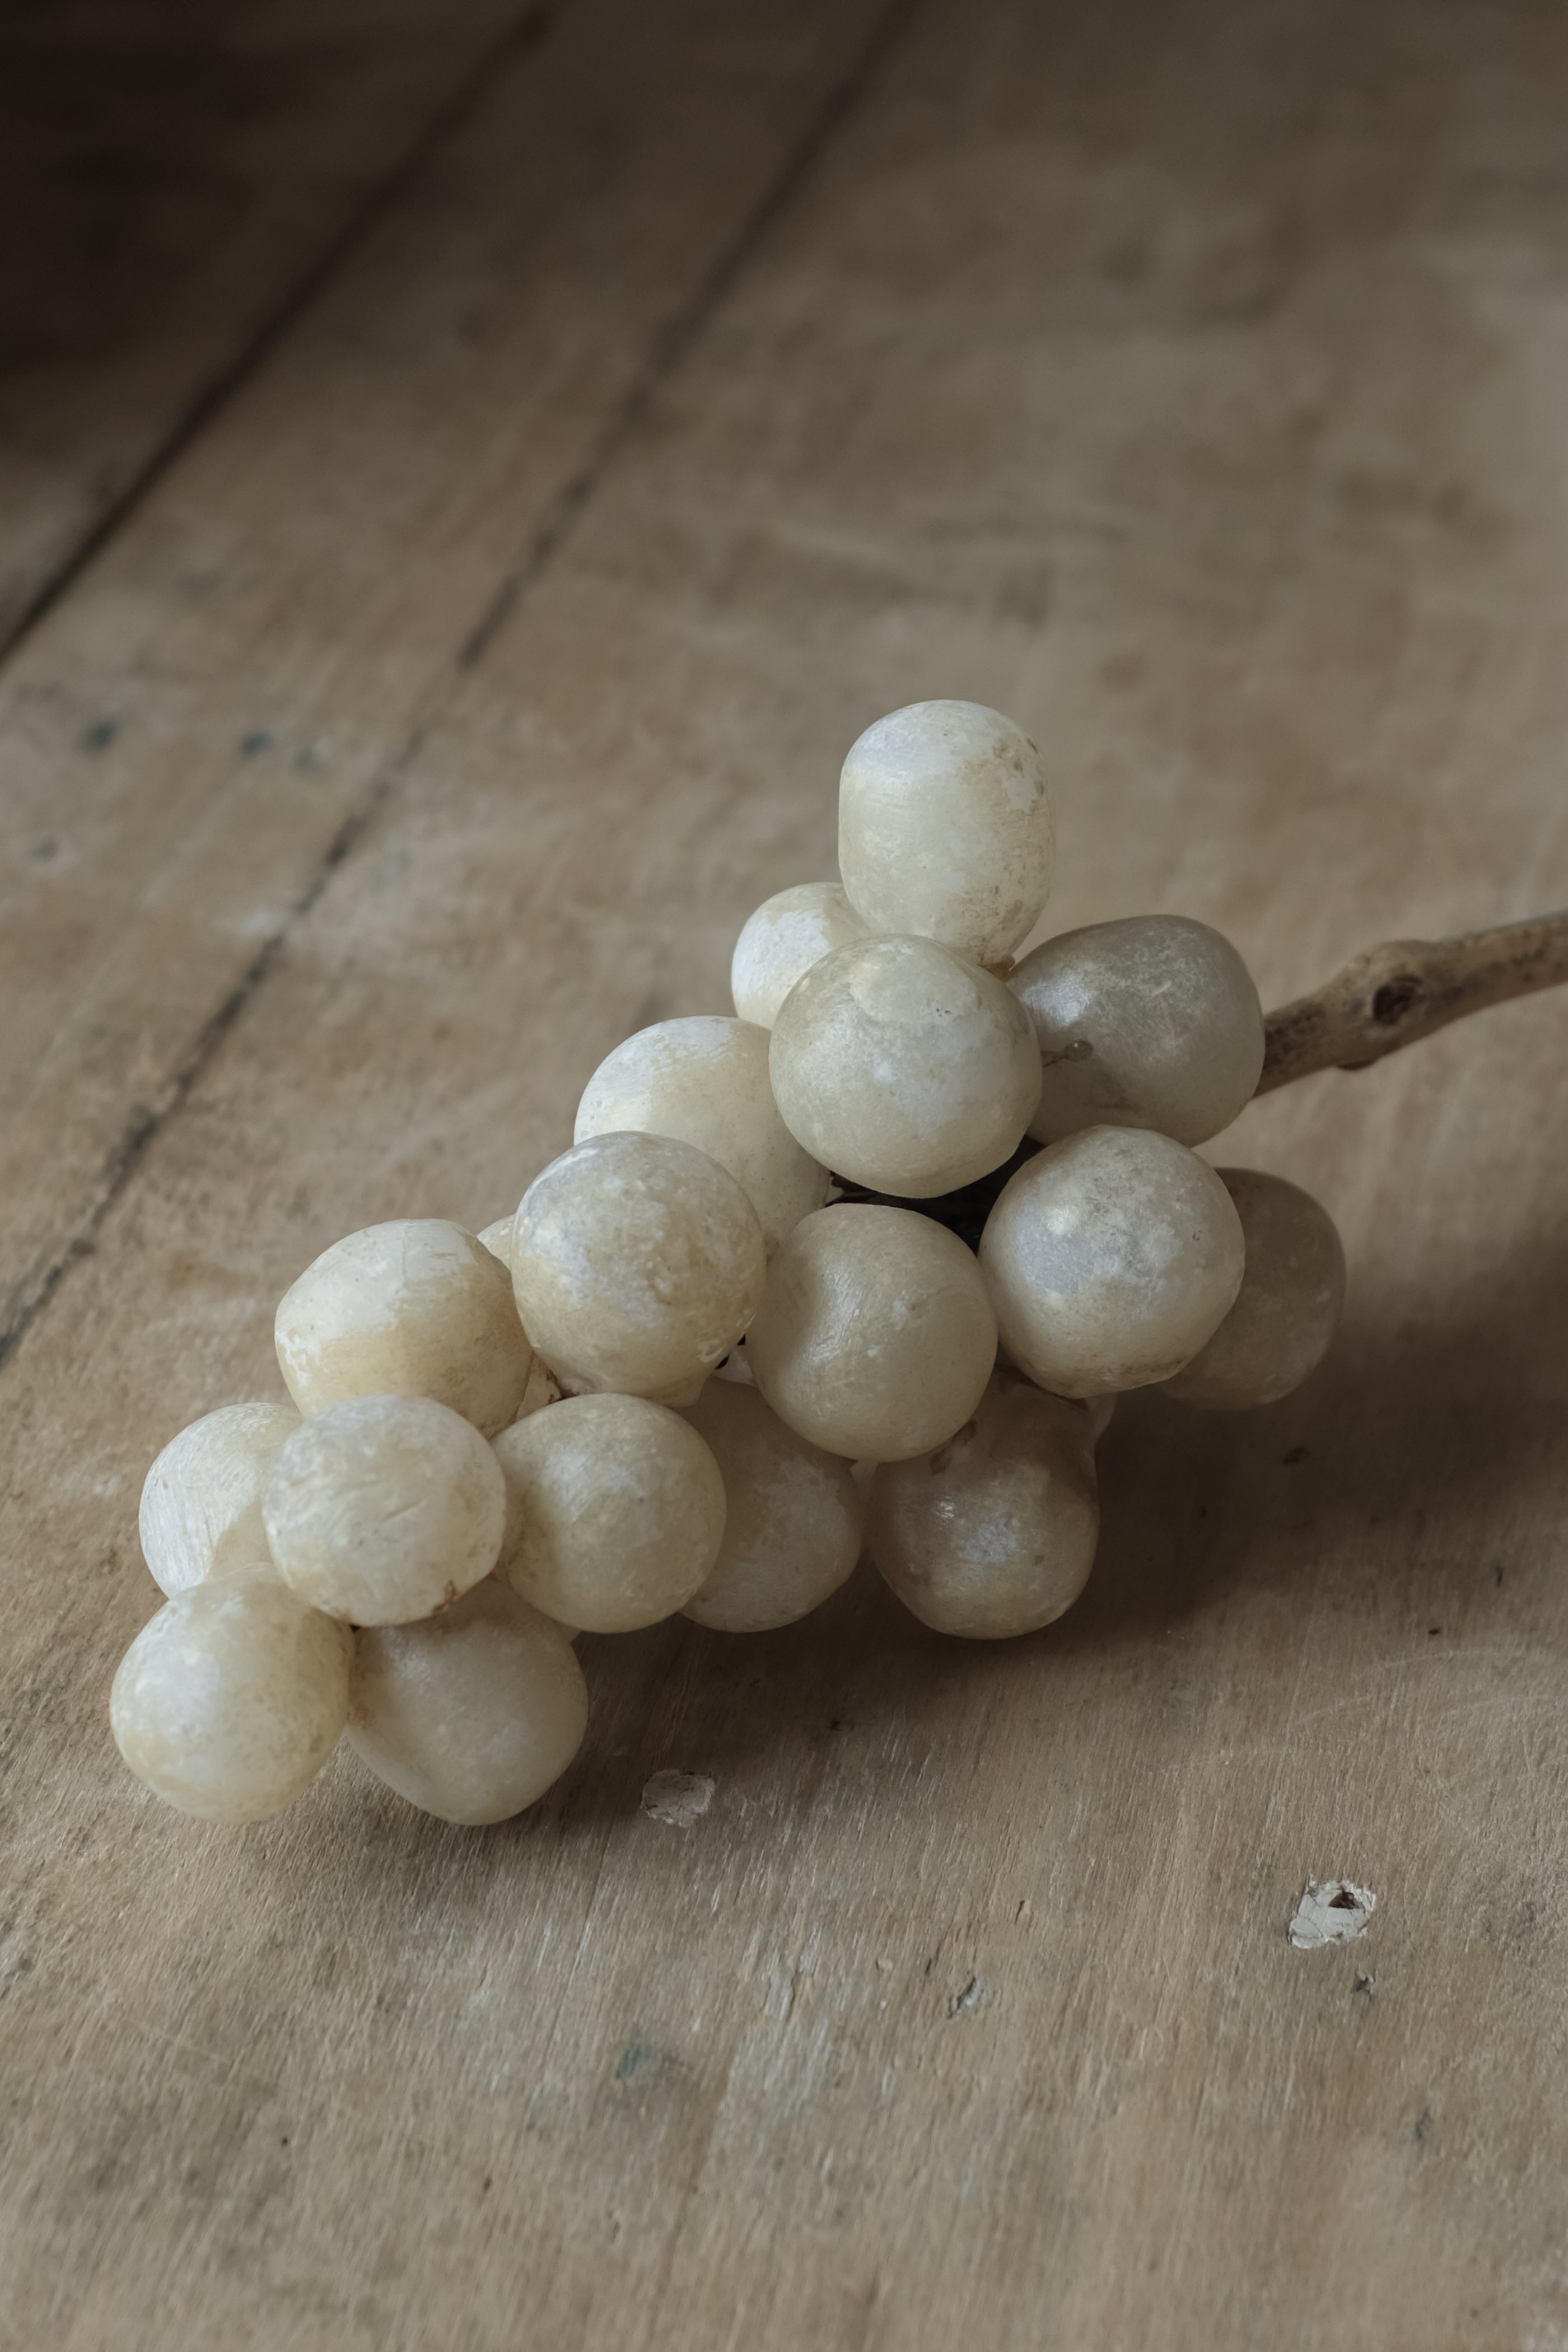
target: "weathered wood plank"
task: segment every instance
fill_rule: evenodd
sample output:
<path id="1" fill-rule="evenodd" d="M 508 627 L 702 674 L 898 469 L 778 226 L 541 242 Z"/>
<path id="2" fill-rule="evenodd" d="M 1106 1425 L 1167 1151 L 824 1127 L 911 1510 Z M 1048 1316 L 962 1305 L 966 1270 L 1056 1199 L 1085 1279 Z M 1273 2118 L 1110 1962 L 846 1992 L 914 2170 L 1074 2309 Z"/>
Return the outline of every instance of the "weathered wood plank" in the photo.
<path id="1" fill-rule="evenodd" d="M 334 287 L 9 667 L 0 695 L 0 1087 L 11 1110 L 0 1144 L 0 1190 L 9 1204 L 0 1276 L 0 1355 L 36 1309 L 267 964 L 291 909 L 310 896 L 454 680 L 465 645 L 515 573 L 553 543 L 615 438 L 719 289 L 715 279 L 852 71 L 875 11 L 807 0 L 780 12 L 689 0 L 655 13 L 600 1 L 570 10 L 548 39 L 500 73 L 492 94 Z"/>
<path id="2" fill-rule="evenodd" d="M 826 863 L 838 751 L 873 711 L 920 692 L 967 692 L 1012 709 L 1059 753 L 1064 874 L 1052 920 L 1176 906 L 1229 928 L 1278 999 L 1387 931 L 1444 932 L 1561 898 L 1568 841 L 1556 757 L 1568 711 L 1556 512 L 1568 426 L 1555 400 L 1568 195 L 1552 173 L 1564 28 L 1530 8 L 1402 5 L 1368 17 L 1188 4 L 1109 23 L 993 0 L 931 0 L 547 570 L 429 730 L 5 1374 L 8 1528 L 0 2326 L 28 2346 L 584 2347 L 1137 2345 L 1171 2352 L 1546 2346 L 1568 2330 L 1560 2242 L 1564 2113 L 1566 1473 L 1563 1005 L 1548 996 L 1497 1011 L 1361 1077 L 1332 1075 L 1258 1103 L 1217 1150 L 1299 1175 L 1342 1217 L 1355 1274 L 1345 1340 L 1300 1399 L 1234 1424 L 1133 1399 L 1105 1442 L 1106 1540 L 1089 1596 L 1052 1635 L 992 1651 L 939 1642 L 862 1580 L 805 1626 L 751 1643 L 677 1628 L 586 1647 L 595 1711 L 583 1762 L 534 1816 L 478 1835 L 419 1821 L 342 1761 L 292 1816 L 237 1839 L 180 1822 L 127 1790 L 101 1722 L 111 1662 L 153 1598 L 133 1558 L 133 1501 L 145 1459 L 182 1417 L 266 1380 L 271 1298 L 332 1233 L 398 1209 L 489 1216 L 562 1140 L 593 1059 L 638 1020 L 720 1002 L 729 937 L 758 897 Z M 1351 1874 L 1381 1896 L 1362 1944 L 1301 1954 L 1284 1931 L 1307 1874 Z M 664 1764 L 711 1773 L 714 1808 L 685 1833 L 639 1814 L 642 1779 Z"/>
<path id="3" fill-rule="evenodd" d="M 0 30 L 0 640 L 3 647 L 72 572 L 129 497 L 221 396 L 255 346 L 294 310 L 464 86 L 526 20 L 512 0 L 461 0 L 435 17 L 422 0 L 333 0 L 330 6 L 254 0 L 215 15 L 181 0 L 137 0 L 106 10 L 89 0 L 54 0 L 9 16 Z"/>

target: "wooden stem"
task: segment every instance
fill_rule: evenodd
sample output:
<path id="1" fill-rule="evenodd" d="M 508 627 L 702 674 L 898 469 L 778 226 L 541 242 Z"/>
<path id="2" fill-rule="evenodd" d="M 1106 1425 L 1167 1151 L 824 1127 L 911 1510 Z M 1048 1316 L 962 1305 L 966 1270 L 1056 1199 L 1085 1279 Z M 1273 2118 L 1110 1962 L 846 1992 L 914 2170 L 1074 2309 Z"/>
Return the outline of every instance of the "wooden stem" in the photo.
<path id="1" fill-rule="evenodd" d="M 1568 981 L 1568 908 L 1439 941 L 1391 941 L 1365 951 L 1318 990 L 1267 1015 L 1265 1060 L 1258 1094 L 1331 1067 L 1359 1069 L 1470 1013 Z"/>

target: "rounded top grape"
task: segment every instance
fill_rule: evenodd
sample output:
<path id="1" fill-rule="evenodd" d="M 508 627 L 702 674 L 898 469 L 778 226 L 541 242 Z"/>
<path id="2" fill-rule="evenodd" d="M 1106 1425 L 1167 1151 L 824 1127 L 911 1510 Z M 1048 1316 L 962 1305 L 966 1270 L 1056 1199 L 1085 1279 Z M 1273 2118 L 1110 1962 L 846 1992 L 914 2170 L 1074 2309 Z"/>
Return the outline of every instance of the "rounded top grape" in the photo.
<path id="1" fill-rule="evenodd" d="M 1190 1404 L 1228 1412 L 1275 1402 L 1301 1384 L 1325 1355 L 1338 1328 L 1345 1294 L 1345 1254 L 1331 1216 L 1311 1196 L 1281 1178 L 1254 1171 L 1224 1168 L 1216 1171 L 1236 1206 L 1244 1234 L 1246 1259 L 1242 1286 L 1227 1315 L 1205 1346 L 1166 1385 L 1167 1392 Z"/>
<path id="2" fill-rule="evenodd" d="M 758 1390 L 778 1417 L 810 1444 L 850 1460 L 897 1460 L 928 1453 L 949 1439 L 976 1408 L 995 1361 L 998 1324 L 975 1258 L 946 1227 L 914 1212 L 875 1203 L 839 1203 L 816 1213 L 798 1225 L 773 1262 L 766 1293 L 747 1339 L 747 1356 Z"/>
<path id="3" fill-rule="evenodd" d="M 1012 974 L 1009 986 L 1029 1013 L 1043 1058 L 1043 1092 L 1028 1132 L 1047 1143 L 1098 1124 L 1153 1129 L 1190 1146 L 1206 1141 L 1234 1120 L 1255 1094 L 1264 1058 L 1264 1016 L 1257 989 L 1238 952 L 1220 932 L 1190 918 L 1158 915 L 1114 919 L 1058 935 L 1029 951 Z"/>
<path id="4" fill-rule="evenodd" d="M 928 938 L 879 937 L 850 943 L 828 955 L 799 982 L 782 1008 L 772 1034 L 769 1062 L 773 1095 L 784 1123 L 807 1153 L 850 1181 L 902 1198 L 932 1197 L 973 1181 L 1002 1164 L 1016 1150 L 1040 1098 L 1040 1060 L 1026 1012 L 999 980 Z"/>
<path id="5" fill-rule="evenodd" d="M 488 1437 L 508 1424 L 517 1411 L 528 1379 L 533 1351 L 520 1318 L 506 1270 L 471 1232 L 443 1219 L 399 1219 L 364 1228 L 332 1244 L 293 1282 L 276 1311 L 275 1341 L 283 1379 L 300 1412 L 310 1414 L 363 1395 L 395 1394 L 435 1399 L 470 1421 Z"/>
<path id="6" fill-rule="evenodd" d="M 1003 964 L 1039 918 L 1048 897 L 1055 856 L 1052 809 L 1041 753 L 1018 727 L 997 711 L 971 702 L 945 700 L 912 704 L 877 721 L 856 740 L 842 767 L 839 801 L 839 860 L 843 882 L 854 911 L 869 930 L 932 938 L 982 966 Z"/>
<path id="7" fill-rule="evenodd" d="M 277 1453 L 300 1423 L 300 1413 L 291 1402 L 263 1401 L 221 1407 L 184 1429 L 162 1450 L 148 1473 L 141 1498 L 138 1528 L 144 1559 L 157 1584 L 170 1599 L 216 1573 L 243 1567 L 268 1557 L 259 1498 Z"/>
<path id="8" fill-rule="evenodd" d="M 1102 1127 L 1088 1129 L 1045 1150 L 1011 1177 L 988 1217 L 978 1255 L 1005 1347 L 1016 1365 L 1040 1387 L 1067 1397 L 1087 1397 L 1171 1379 L 1208 1342 L 1234 1303 L 1243 1278 L 1245 1246 L 1241 1222 L 1228 1191 L 1215 1171 L 1188 1149 L 1155 1131 Z"/>
<path id="9" fill-rule="evenodd" d="M 731 992 L 738 1016 L 770 1030 L 784 999 L 800 978 L 832 950 L 864 934 L 840 883 L 825 882 L 797 885 L 776 893 L 753 912 L 742 929 L 733 952 L 731 973 Z"/>
<path id="10" fill-rule="evenodd" d="M 611 1132 L 588 1138 L 548 1165 L 525 1194 L 512 1224 L 511 1261 L 517 1305 L 539 1352 L 559 1379 L 574 1386 L 633 1394 L 674 1406 L 693 1402 L 709 1373 L 744 1332 L 763 1294 L 767 1267 L 763 1227 L 742 1185 L 704 1151 L 679 1139 L 642 1132 Z"/>
<path id="11" fill-rule="evenodd" d="M 574 1144 L 600 1134 L 634 1131 L 675 1138 L 704 1152 L 740 1184 L 757 1213 L 770 1255 L 801 1218 L 825 1204 L 829 1177 L 788 1130 L 775 1103 L 769 1077 L 769 1032 L 743 1019 L 699 1014 L 658 1023 L 628 1037 L 603 1061 L 584 1089 L 575 1118 Z"/>

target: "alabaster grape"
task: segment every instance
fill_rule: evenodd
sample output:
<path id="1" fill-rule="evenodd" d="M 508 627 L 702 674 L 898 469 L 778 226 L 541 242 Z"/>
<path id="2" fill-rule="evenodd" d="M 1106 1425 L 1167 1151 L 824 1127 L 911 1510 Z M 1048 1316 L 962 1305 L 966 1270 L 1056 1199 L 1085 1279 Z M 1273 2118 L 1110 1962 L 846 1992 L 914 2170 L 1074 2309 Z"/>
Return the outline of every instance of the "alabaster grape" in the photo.
<path id="1" fill-rule="evenodd" d="M 347 1629 L 300 1602 L 264 1563 L 207 1578 L 170 1601 L 138 1634 L 115 1674 L 110 1698 L 110 1724 L 121 1755 L 135 1776 L 178 1810 L 211 1821 L 238 1825 L 275 1814 L 301 1794 L 329 1757 L 348 1717 L 350 1643 Z"/>
<path id="2" fill-rule="evenodd" d="M 1231 1197 L 1212 1168 L 1173 1139 L 1149 1130 L 1097 1127 L 1049 1147 L 1016 1171 L 1000 1194 L 981 1236 L 980 1265 L 995 1309 L 1003 1347 L 1016 1366 L 1045 1389 L 1080 1397 L 1164 1381 L 1181 1369 L 1213 1335 L 1237 1297 L 1245 1265 L 1242 1227 Z"/>
<path id="3" fill-rule="evenodd" d="M 582 1672 L 563 1629 L 530 1607 L 496 1579 L 488 1578 L 439 1614 L 416 1623 L 363 1629 L 354 1635 L 347 1742 L 379 1778 L 413 1805 L 451 1823 L 477 1825 L 499 1822 L 537 1801 L 574 1760 L 586 1729 L 587 1695 Z"/>
<path id="4" fill-rule="evenodd" d="M 872 931 L 919 935 L 940 941 L 983 966 L 1004 962 L 1038 919 L 1048 897 L 1055 853 L 1051 804 L 1040 752 L 1020 729 L 995 710 L 963 701 L 931 701 L 905 707 L 873 724 L 854 743 L 841 771 L 838 863 L 854 914 Z"/>
<path id="5" fill-rule="evenodd" d="M 774 1259 L 763 1300 L 747 1338 L 746 1352 L 757 1389 L 787 1426 L 816 1446 L 852 1460 L 895 1460 L 928 1453 L 952 1434 L 975 1409 L 995 1360 L 996 1321 L 974 1258 L 952 1232 L 917 1213 L 880 1205 L 842 1203 L 804 1220 Z"/>
<path id="6" fill-rule="evenodd" d="M 721 1472 L 728 1507 L 721 1544 L 708 1579 L 685 1606 L 685 1614 L 703 1625 L 728 1632 L 755 1633 L 791 1623 L 817 1607 L 850 1576 L 859 1554 L 862 1530 L 859 1500 L 848 1463 L 802 1438 L 777 1417 L 754 1386 L 712 1381 L 685 1416 L 710 1448 Z"/>
<path id="7" fill-rule="evenodd" d="M 634 1130 L 677 1138 L 702 1150 L 737 1181 L 757 1212 L 770 1255 L 803 1216 L 825 1204 L 828 1173 L 800 1146 L 780 1116 L 769 1079 L 769 1032 L 747 1020 L 698 1015 L 658 1024 L 626 1039 L 600 1065 L 580 1100 L 574 1141 L 609 1132 Z"/>
<path id="8" fill-rule="evenodd" d="M 597 1633 L 619 1633 L 654 1622 L 677 1612 L 704 1582 L 718 1558 L 725 1523 L 725 1488 L 718 1465 L 694 1428 L 670 1409 L 626 1395 L 595 1393 L 554 1403 L 501 1433 L 493 1445 L 508 1487 L 508 1523 L 500 1571 L 521 1597 L 562 1623 Z"/>
<path id="9" fill-rule="evenodd" d="M 1246 1268 L 1235 1303 L 1210 1339 L 1167 1385 L 1167 1392 L 1190 1404 L 1220 1411 L 1240 1411 L 1273 1402 L 1300 1386 L 1322 1360 L 1335 1335 L 1342 1308 L 1346 1275 L 1344 1252 L 1332 1219 L 1310 1195 L 1283 1179 L 1252 1171 L 1225 1168 L 1217 1171 L 1236 1206 L 1245 1237 Z"/>
<path id="10" fill-rule="evenodd" d="M 786 1126 L 814 1159 L 867 1189 L 908 1198 L 927 1197 L 957 1189 L 998 1167 L 1016 1149 L 1038 1102 L 1041 1066 L 1027 1016 L 1002 982 L 930 939 L 868 939 L 837 950 L 801 980 L 782 1008 L 773 1029 L 770 1065 L 773 1093 Z"/>
<path id="11" fill-rule="evenodd" d="M 300 1425 L 300 1414 L 292 1403 L 279 1401 L 247 1402 L 220 1408 L 183 1430 L 157 1456 L 147 1475 L 141 1498 L 139 1529 L 143 1557 L 161 1589 L 171 1598 L 229 1567 L 242 1567 L 267 1557 L 260 1503 L 266 1477 L 282 1444 Z"/>
<path id="12" fill-rule="evenodd" d="M 450 1602 L 491 1570 L 499 1556 L 506 1518 L 505 1484 L 499 1462 L 472 1423 L 434 1400 L 388 1395 L 352 1400 L 309 1417 L 280 1449 L 263 1491 L 263 1515 L 268 1541 L 279 1573 L 297 1597 L 331 1616 L 359 1625 L 393 1624 L 418 1619 Z"/>
<path id="13" fill-rule="evenodd" d="M 617 1132 L 591 1138 L 552 1161 L 529 1189 L 514 1219 L 511 1256 L 517 1304 L 535 1346 L 554 1372 L 574 1388 L 637 1394 L 672 1406 L 692 1402 L 714 1366 L 743 1333 L 762 1296 L 766 1272 L 765 1241 L 757 1214 L 736 1180 L 696 1147 L 668 1137 Z"/>
<path id="14" fill-rule="evenodd" d="M 1026 1633 L 1053 1622 L 1075 1601 L 1090 1573 L 1098 1534 L 1099 1512 L 1091 1437 L 1084 1407 L 1068 1407 L 1082 1417 L 1076 1428 L 1053 1400 L 1005 1370 L 994 1378 L 973 1417 L 930 1457 L 880 1466 L 871 1481 L 866 1529 L 873 1560 L 890 1588 L 923 1622 L 946 1634 L 991 1639 Z"/>
<path id="15" fill-rule="evenodd" d="M 832 950 L 864 933 L 840 884 L 811 883 L 785 889 L 764 902 L 747 921 L 738 939 L 731 963 L 731 991 L 736 1011 L 742 1020 L 770 1030 L 784 999 L 800 978 Z"/>
<path id="16" fill-rule="evenodd" d="M 1034 949 L 1016 967 L 1009 984 L 1030 1015 L 1043 1061 L 1042 1094 L 1028 1132 L 1047 1142 L 1098 1124 L 1153 1129 L 1192 1146 L 1205 1140 L 1230 1124 L 1255 1094 L 1264 1058 L 1264 1019 L 1258 992 L 1237 951 L 1223 935 L 1200 922 L 1179 917 L 1150 916 L 1110 921 L 1060 935 Z"/>
<path id="17" fill-rule="evenodd" d="M 353 1398 L 383 1393 L 428 1397 L 448 1405 L 489 1436 L 510 1421 L 522 1396 L 532 1355 L 504 1268 L 474 1234 L 443 1219 L 405 1219 L 369 1227 L 335 1243 L 310 1265 L 283 1297 L 276 1318 L 276 1349 L 286 1384 L 301 1411 L 310 1414 Z"/>

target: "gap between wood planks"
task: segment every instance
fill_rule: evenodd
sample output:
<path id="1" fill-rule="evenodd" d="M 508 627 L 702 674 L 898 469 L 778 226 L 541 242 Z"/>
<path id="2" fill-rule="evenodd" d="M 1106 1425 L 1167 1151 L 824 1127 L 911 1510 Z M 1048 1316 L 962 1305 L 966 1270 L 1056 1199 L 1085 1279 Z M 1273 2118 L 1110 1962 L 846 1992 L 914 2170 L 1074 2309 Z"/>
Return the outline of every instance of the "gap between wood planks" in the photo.
<path id="1" fill-rule="evenodd" d="M 645 421 L 655 397 L 702 337 L 773 230 L 797 200 L 837 134 L 871 90 L 885 63 L 919 9 L 922 0 L 888 0 L 858 54 L 826 94 L 773 174 L 677 310 L 656 331 L 642 365 L 601 428 L 588 457 L 555 492 L 521 556 L 458 643 L 453 659 L 453 680 L 474 669 L 574 530 L 604 480 Z M 33 603 L 0 654 L 2 660 L 61 598 L 325 288 L 346 259 L 405 194 L 447 137 L 479 101 L 496 67 L 546 38 L 560 10 L 531 6 L 489 50 L 413 146 L 296 286 L 283 305 L 216 383 L 208 387 L 64 568 Z M 52 1301 L 72 1267 L 93 1249 L 97 1234 L 134 1177 L 150 1146 L 181 1110 L 280 956 L 291 932 L 317 904 L 333 875 L 353 852 L 421 747 L 423 726 L 376 772 L 331 839 L 310 877 L 203 1027 L 158 1109 L 140 1112 L 128 1123 L 89 1212 L 0 1335 L 1 1368 Z"/>
<path id="2" fill-rule="evenodd" d="M 482 54 L 388 173 L 374 185 L 233 358 L 193 397 L 169 431 L 89 530 L 63 564 L 28 600 L 0 641 L 0 664 L 8 658 L 70 591 L 109 543 L 331 284 L 346 263 L 407 194 L 437 152 L 481 102 L 496 72 L 544 40 L 561 16 L 565 0 L 531 4 Z"/>

